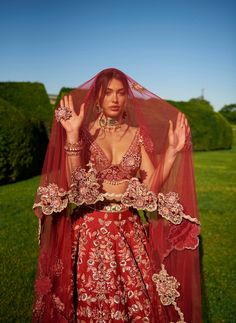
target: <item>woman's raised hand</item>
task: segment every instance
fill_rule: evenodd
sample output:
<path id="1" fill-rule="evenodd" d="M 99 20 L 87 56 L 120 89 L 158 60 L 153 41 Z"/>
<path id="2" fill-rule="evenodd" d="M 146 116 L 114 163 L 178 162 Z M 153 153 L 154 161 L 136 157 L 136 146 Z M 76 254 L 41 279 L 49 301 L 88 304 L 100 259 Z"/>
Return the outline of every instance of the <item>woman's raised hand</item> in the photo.
<path id="1" fill-rule="evenodd" d="M 185 144 L 186 138 L 190 131 L 189 125 L 187 120 L 183 113 L 179 112 L 177 117 L 175 129 L 174 130 L 173 123 L 170 119 L 169 121 L 169 125 L 168 138 L 169 145 L 168 149 L 172 151 L 175 154 L 181 151 L 183 148 Z"/>
<path id="2" fill-rule="evenodd" d="M 83 103 L 80 107 L 80 111 L 78 115 L 75 113 L 72 99 L 71 95 L 67 96 L 64 96 L 60 101 L 60 106 L 63 107 L 68 107 L 71 112 L 71 116 L 69 119 L 65 120 L 61 119 L 60 121 L 65 130 L 68 136 L 69 135 L 73 135 L 71 134 L 78 135 L 80 127 L 81 127 L 84 117 L 84 105 Z"/>

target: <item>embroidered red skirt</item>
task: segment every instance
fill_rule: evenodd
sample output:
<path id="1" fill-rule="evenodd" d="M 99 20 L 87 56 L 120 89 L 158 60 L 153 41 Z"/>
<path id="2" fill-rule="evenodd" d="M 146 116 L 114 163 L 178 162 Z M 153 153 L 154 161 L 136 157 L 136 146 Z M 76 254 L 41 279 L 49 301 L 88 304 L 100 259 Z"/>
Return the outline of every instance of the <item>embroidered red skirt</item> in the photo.
<path id="1" fill-rule="evenodd" d="M 75 288 L 74 293 L 74 301 L 76 321 L 81 323 L 86 322 L 94 323 L 97 322 L 153 322 L 153 310 L 160 313 L 160 318 L 159 322 L 165 322 L 163 311 L 161 305 L 153 302 L 152 296 L 155 291 L 155 287 L 152 281 L 152 270 L 148 255 L 148 241 L 144 227 L 138 215 L 128 210 L 120 212 L 114 212 L 94 211 L 90 213 L 86 212 L 75 212 L 73 217 L 72 236 L 73 245 L 72 254 L 74 273 Z"/>

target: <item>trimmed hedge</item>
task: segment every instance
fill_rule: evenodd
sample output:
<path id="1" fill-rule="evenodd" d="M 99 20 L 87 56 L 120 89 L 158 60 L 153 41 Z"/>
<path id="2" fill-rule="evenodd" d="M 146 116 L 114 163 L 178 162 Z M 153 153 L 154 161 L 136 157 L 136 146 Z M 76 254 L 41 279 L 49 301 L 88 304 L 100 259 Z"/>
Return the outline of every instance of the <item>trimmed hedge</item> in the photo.
<path id="1" fill-rule="evenodd" d="M 236 124 L 236 103 L 233 103 L 235 104 L 225 105 L 220 111 L 219 109 L 219 113 L 220 113 L 232 124 Z"/>
<path id="2" fill-rule="evenodd" d="M 0 82 L 0 97 L 7 101 L 15 107 L 25 116 L 31 119 L 41 121 L 43 122 L 46 128 L 48 133 L 49 133 L 51 125 L 53 113 L 49 99 L 48 95 L 43 84 L 36 82 Z"/>
<path id="3" fill-rule="evenodd" d="M 232 149 L 232 128 L 228 121 L 218 112 L 214 112 L 213 108 L 208 101 L 200 99 L 192 99 L 187 102 L 180 101 L 180 102 L 169 100 L 167 101 L 176 107 L 186 115 L 190 124 L 192 136 L 193 144 L 193 149 L 196 151 L 205 150 Z"/>
<path id="4" fill-rule="evenodd" d="M 24 116 L 22 112 L 8 102 L 0 98 L 0 184 L 17 181 L 16 180 L 28 178 L 40 173 L 47 145 L 48 141 L 46 130 L 43 121 L 30 119 Z"/>
<path id="5" fill-rule="evenodd" d="M 56 101 L 54 105 L 55 109 L 56 107 L 59 103 L 61 98 L 65 95 L 73 90 L 73 88 L 63 87 L 62 87 L 58 95 L 57 96 Z"/>

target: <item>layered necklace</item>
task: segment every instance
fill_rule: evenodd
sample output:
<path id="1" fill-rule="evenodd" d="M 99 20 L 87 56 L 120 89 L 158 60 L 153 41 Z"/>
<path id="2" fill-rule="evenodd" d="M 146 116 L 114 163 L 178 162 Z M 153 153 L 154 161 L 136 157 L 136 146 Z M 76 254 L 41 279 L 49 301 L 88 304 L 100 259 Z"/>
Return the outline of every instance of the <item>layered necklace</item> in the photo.
<path id="1" fill-rule="evenodd" d="M 100 117 L 99 118 L 99 124 L 102 130 L 103 129 L 105 131 L 109 131 L 113 130 L 116 131 L 121 128 L 121 122 L 113 118 L 109 117 L 107 117 L 102 113 Z"/>

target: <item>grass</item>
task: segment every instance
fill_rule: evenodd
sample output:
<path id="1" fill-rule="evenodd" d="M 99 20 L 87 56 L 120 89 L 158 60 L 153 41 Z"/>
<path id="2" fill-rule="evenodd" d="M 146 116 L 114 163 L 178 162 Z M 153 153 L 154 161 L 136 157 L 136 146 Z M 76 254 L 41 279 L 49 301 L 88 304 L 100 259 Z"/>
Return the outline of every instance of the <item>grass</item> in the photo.
<path id="1" fill-rule="evenodd" d="M 202 231 L 201 235 L 202 241 L 202 279 L 204 283 L 204 300 L 205 308 L 204 312 L 205 316 L 205 322 L 209 321 L 214 323 L 229 322 L 235 322 L 236 314 L 236 300 L 235 296 L 236 278 L 236 265 L 234 237 L 236 232 L 236 213 L 235 209 L 236 183 L 236 148 L 231 151 L 200 152 L 194 154 L 196 181 L 199 206 L 201 217 Z"/>
<path id="2" fill-rule="evenodd" d="M 202 275 L 204 299 L 204 322 L 221 323 L 235 322 L 236 312 L 236 299 L 235 295 L 236 279 L 236 267 L 235 246 L 233 240 L 236 230 L 236 219 L 235 202 L 236 190 L 235 186 L 236 180 L 236 147 L 228 151 L 198 152 L 194 154 L 195 169 L 197 190 L 202 226 L 201 240 L 202 244 Z M 37 220 L 31 209 L 39 179 L 36 177 L 25 181 L 0 187 L 0 298 L 0 322 L 30 322 L 34 279 L 38 254 L 37 231 Z"/>
<path id="3" fill-rule="evenodd" d="M 38 253 L 37 232 L 37 220 L 32 211 L 32 205 L 39 178 L 34 178 L 29 180 L 0 187 L 0 276 L 0 322 L 30 322 L 31 313 L 32 293 Z"/>
<path id="4" fill-rule="evenodd" d="M 235 200 L 236 194 L 236 126 L 233 127 L 234 139 L 233 148 L 229 150 L 194 153 L 194 159 L 198 202 L 200 211 L 202 228 L 201 235 L 202 276 L 204 300 L 204 322 L 225 323 L 231 323 L 236 321 L 236 299 L 235 295 L 236 287 L 236 256 L 234 238 L 236 231 L 236 204 Z"/>

